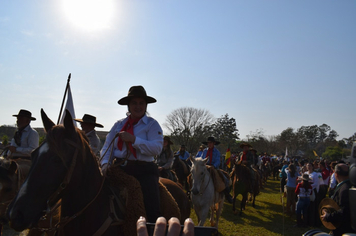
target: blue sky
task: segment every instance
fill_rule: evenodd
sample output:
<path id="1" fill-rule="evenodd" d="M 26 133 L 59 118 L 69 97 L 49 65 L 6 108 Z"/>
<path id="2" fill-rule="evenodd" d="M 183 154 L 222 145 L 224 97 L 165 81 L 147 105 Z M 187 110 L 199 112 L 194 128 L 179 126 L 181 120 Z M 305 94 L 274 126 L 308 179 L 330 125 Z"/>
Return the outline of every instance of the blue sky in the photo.
<path id="1" fill-rule="evenodd" d="M 312 1 L 180 1 L 173 0 L 165 1 L 115 1 L 107 0 L 95 1 L 94 12 L 90 12 L 89 0 L 79 3 L 80 8 L 75 7 L 76 0 L 69 1 L 72 5 L 65 7 L 66 0 L 43 1 L 45 0 L 21 1 L 0 1 L 0 74 L 2 95 L 0 124 L 13 125 L 16 119 L 12 116 L 22 108 L 30 110 L 37 119 L 31 126 L 42 127 L 40 108 L 44 109 L 53 120 L 57 121 L 68 74 L 72 72 L 71 87 L 76 115 L 79 119 L 86 113 L 94 115 L 105 128 L 99 130 L 109 130 L 115 121 L 125 116 L 126 107 L 117 105 L 117 100 L 126 95 L 130 85 L 143 85 L 149 95 L 155 97 L 159 102 L 148 106 L 148 112 L 164 126 L 166 116 L 174 110 L 183 107 L 208 109 L 217 119 L 227 113 L 236 120 L 241 139 L 258 129 L 263 129 L 265 135 L 276 135 L 288 127 L 297 128 L 302 126 L 327 124 L 339 133 L 338 139 L 350 137 L 356 130 L 355 90 L 356 86 L 356 1 L 347 0 L 341 1 L 318 0 Z"/>

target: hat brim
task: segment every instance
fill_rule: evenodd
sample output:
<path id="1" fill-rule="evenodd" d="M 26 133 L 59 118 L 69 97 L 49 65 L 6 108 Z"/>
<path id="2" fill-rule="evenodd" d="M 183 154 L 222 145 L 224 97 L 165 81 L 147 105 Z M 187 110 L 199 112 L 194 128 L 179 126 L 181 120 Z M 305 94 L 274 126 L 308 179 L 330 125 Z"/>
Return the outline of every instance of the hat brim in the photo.
<path id="1" fill-rule="evenodd" d="M 74 120 L 81 123 L 85 123 L 94 124 L 96 128 L 97 127 L 103 128 L 104 126 L 98 123 L 86 122 L 81 119 L 72 119 Z"/>
<path id="2" fill-rule="evenodd" d="M 29 120 L 36 120 L 36 118 L 32 117 L 25 116 L 21 115 L 13 115 L 13 117 L 26 117 L 31 119 Z"/>
<path id="3" fill-rule="evenodd" d="M 135 97 L 139 97 L 141 96 L 127 96 L 125 97 L 124 97 L 119 100 L 118 99 L 118 104 L 123 105 L 129 105 L 130 100 Z M 156 101 L 156 99 L 152 97 L 148 96 L 144 97 L 141 97 L 142 98 L 148 103 L 146 104 L 151 103 L 155 103 Z"/>
<path id="4" fill-rule="evenodd" d="M 243 146 L 253 147 L 249 144 L 241 144 L 240 147 L 241 148 L 245 147 Z"/>
<path id="5" fill-rule="evenodd" d="M 219 145 L 221 143 L 218 141 L 213 141 L 216 143 L 213 145 Z M 203 143 L 201 144 L 208 145 L 208 142 L 206 141 L 205 142 L 201 142 Z"/>
<path id="6" fill-rule="evenodd" d="M 323 208 L 324 209 L 326 209 L 331 212 L 338 211 L 340 208 L 336 202 L 333 199 L 329 198 L 325 198 L 320 202 L 319 207 L 319 216 L 321 217 Z M 341 223 L 336 223 L 328 222 L 321 220 L 322 224 L 328 229 L 330 230 L 334 230 L 341 225 L 339 224 Z"/>

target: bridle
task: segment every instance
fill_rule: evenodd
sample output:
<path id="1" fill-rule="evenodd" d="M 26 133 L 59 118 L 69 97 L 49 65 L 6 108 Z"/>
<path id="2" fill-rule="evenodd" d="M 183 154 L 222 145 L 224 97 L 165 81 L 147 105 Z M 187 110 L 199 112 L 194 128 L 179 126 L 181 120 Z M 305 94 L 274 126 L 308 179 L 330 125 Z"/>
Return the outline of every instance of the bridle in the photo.
<path id="1" fill-rule="evenodd" d="M 199 195 L 203 195 L 209 184 L 211 179 L 213 178 L 210 176 L 208 176 L 209 179 L 207 183 L 204 188 L 202 188 L 200 188 Z M 206 172 L 205 170 L 204 173 L 202 180 L 203 179 L 201 183 L 201 186 L 202 187 L 202 186 L 204 183 L 205 178 L 207 173 L 209 174 L 209 172 L 206 168 Z M 203 189 L 203 191 L 201 190 Z"/>
<path id="2" fill-rule="evenodd" d="M 84 207 L 79 211 L 71 216 L 67 216 L 63 218 L 54 226 L 52 226 L 53 212 L 61 205 L 57 202 L 59 201 L 58 196 L 65 190 L 71 179 L 76 163 L 80 147 L 78 144 L 66 138 L 64 141 L 75 148 L 75 152 L 74 152 L 71 164 L 63 180 L 59 186 L 53 194 L 48 198 L 47 203 L 47 208 L 45 212 L 47 214 L 43 218 L 44 220 L 46 216 L 50 218 L 50 226 L 47 228 L 35 228 L 43 232 L 53 231 L 57 231 L 61 232 L 64 226 L 83 213 L 97 198 L 101 192 L 104 184 L 105 178 L 103 178 L 98 191 L 94 198 Z"/>

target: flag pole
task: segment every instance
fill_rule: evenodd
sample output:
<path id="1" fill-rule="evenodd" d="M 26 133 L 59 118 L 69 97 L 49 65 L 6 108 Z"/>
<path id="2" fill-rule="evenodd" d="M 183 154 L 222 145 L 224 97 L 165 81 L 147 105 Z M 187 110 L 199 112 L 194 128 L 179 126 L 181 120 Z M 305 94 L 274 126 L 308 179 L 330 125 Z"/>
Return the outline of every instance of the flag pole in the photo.
<path id="1" fill-rule="evenodd" d="M 68 89 L 71 77 L 71 73 L 70 72 L 68 77 L 66 86 L 65 91 L 62 102 L 59 115 L 57 123 L 57 125 L 59 124 L 62 113 L 63 108 L 64 104 L 64 103 Z"/>

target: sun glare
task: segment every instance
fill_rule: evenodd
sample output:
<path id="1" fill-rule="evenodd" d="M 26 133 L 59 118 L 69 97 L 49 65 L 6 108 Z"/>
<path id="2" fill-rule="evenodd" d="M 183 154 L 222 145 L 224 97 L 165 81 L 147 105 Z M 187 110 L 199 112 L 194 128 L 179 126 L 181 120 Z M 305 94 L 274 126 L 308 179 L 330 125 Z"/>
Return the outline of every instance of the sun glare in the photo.
<path id="1" fill-rule="evenodd" d="M 63 9 L 66 16 L 70 23 L 75 26 L 84 30 L 91 31 L 101 30 L 106 29 L 110 29 L 114 13 L 114 0 L 63 0 Z"/>

